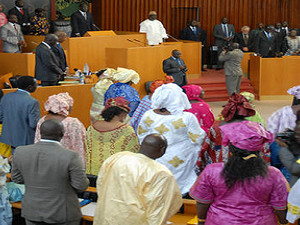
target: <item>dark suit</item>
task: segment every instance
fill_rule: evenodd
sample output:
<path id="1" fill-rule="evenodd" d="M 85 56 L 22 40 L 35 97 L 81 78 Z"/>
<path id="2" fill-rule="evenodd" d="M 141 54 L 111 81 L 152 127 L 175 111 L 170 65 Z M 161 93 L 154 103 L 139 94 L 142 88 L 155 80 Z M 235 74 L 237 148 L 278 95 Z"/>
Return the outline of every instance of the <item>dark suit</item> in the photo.
<path id="1" fill-rule="evenodd" d="M 28 145 L 34 143 L 35 132 L 37 124 L 40 118 L 40 106 L 38 101 L 25 92 L 18 89 L 17 91 L 4 95 L 0 103 L 0 120 L 3 124 L 0 142 L 16 147 L 24 145 Z"/>
<path id="2" fill-rule="evenodd" d="M 71 36 L 74 37 L 75 37 L 77 33 L 79 33 L 81 37 L 82 36 L 88 31 L 98 30 L 93 27 L 94 22 L 92 16 L 89 12 L 86 12 L 87 18 L 86 20 L 80 11 L 77 11 L 71 15 L 71 21 L 72 31 Z"/>
<path id="3" fill-rule="evenodd" d="M 18 147 L 15 151 L 13 159 L 11 176 L 13 181 L 20 184 L 25 184 L 26 191 L 22 203 L 22 217 L 29 221 L 35 221 L 28 224 L 38 224 L 38 222 L 43 222 L 49 224 L 76 224 L 75 221 L 79 224 L 82 216 L 76 192 L 83 191 L 88 187 L 89 183 L 87 178 L 81 161 L 77 152 L 63 148 L 60 144 L 55 142 L 42 141 L 32 145 Z"/>
<path id="4" fill-rule="evenodd" d="M 248 43 L 246 44 L 243 33 L 241 32 L 237 33 L 236 33 L 234 38 L 234 42 L 238 43 L 239 45 L 241 50 L 243 51 L 243 48 L 246 47 L 250 50 L 248 51 L 254 51 L 255 40 L 254 35 L 253 36 L 250 32 L 248 35 Z"/>
<path id="5" fill-rule="evenodd" d="M 178 59 L 180 60 L 180 64 L 175 60 L 173 59 L 175 58 L 171 57 L 163 61 L 163 71 L 168 75 L 172 76 L 174 79 L 175 81 L 173 82 L 179 85 L 179 86 L 183 86 L 187 84 L 186 75 L 186 73 L 187 69 L 183 70 L 178 67 L 181 65 L 185 65 L 184 61 L 182 59 Z"/>
<path id="6" fill-rule="evenodd" d="M 36 79 L 42 81 L 42 85 L 45 86 L 51 85 L 55 85 L 57 82 L 59 77 L 63 75 L 64 71 L 61 69 L 58 61 L 56 56 L 51 49 L 49 49 L 44 43 L 40 43 L 36 49 L 36 56 L 35 75 Z M 45 83 L 45 85 L 43 83 L 43 82 L 47 82 L 50 84 Z"/>
<path id="7" fill-rule="evenodd" d="M 275 30 L 274 29 L 274 33 L 277 35 L 277 39 L 279 51 L 283 52 L 285 48 L 284 45 L 285 45 L 284 40 L 285 42 L 285 35 L 286 37 L 285 32 L 286 34 L 285 30 L 280 29 L 279 32 Z"/>
<path id="8" fill-rule="evenodd" d="M 66 57 L 65 53 L 61 45 L 59 43 L 51 47 L 52 50 L 56 56 L 59 63 L 59 67 L 63 70 L 61 71 L 65 71 L 68 66 L 67 64 Z"/>
<path id="9" fill-rule="evenodd" d="M 225 32 L 224 32 L 222 24 L 217 24 L 213 29 L 213 35 L 215 38 L 215 46 L 218 46 L 218 55 L 222 52 L 222 48 L 227 45 L 231 42 L 232 42 L 232 40 L 229 42 L 225 40 L 226 36 Z M 233 25 L 231 24 L 227 24 L 228 35 L 232 37 L 234 37 L 235 33 L 235 30 Z M 218 68 L 224 67 L 222 62 L 218 60 Z"/>
<path id="10" fill-rule="evenodd" d="M 29 14 L 27 9 L 23 8 L 23 10 L 24 14 L 23 14 L 15 7 L 13 8 L 8 11 L 8 15 L 13 14 L 17 16 L 18 20 L 18 25 L 19 23 L 22 29 L 23 34 L 27 34 L 29 30 L 28 31 L 28 27 L 22 25 L 24 24 L 29 23 Z"/>
<path id="11" fill-rule="evenodd" d="M 278 42 L 278 38 L 276 34 L 274 33 L 269 33 L 271 34 L 271 38 L 269 41 L 269 39 L 265 33 L 266 32 L 262 32 L 258 34 L 255 46 L 255 52 L 261 54 L 262 57 L 275 57 L 275 53 L 278 53 L 279 51 Z"/>

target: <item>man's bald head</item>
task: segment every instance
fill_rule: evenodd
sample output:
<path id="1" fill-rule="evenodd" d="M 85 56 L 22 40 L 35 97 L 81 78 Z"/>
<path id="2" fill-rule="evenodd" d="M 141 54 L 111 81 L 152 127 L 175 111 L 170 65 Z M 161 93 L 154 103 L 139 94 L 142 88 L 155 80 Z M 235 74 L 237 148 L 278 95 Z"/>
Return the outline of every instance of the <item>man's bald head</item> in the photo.
<path id="1" fill-rule="evenodd" d="M 159 158 L 164 155 L 165 151 L 167 147 L 167 142 L 166 138 L 158 134 L 151 134 L 147 136 L 144 139 L 140 148 L 140 153 L 141 153 L 153 159 Z"/>
<path id="2" fill-rule="evenodd" d="M 45 37 L 44 42 L 50 45 L 50 46 L 54 46 L 58 41 L 58 37 L 54 34 L 47 34 Z"/>
<path id="3" fill-rule="evenodd" d="M 44 139 L 59 141 L 61 140 L 64 135 L 64 128 L 62 122 L 58 120 L 54 119 L 49 119 L 51 120 L 47 120 L 42 123 L 40 129 L 41 138 Z"/>

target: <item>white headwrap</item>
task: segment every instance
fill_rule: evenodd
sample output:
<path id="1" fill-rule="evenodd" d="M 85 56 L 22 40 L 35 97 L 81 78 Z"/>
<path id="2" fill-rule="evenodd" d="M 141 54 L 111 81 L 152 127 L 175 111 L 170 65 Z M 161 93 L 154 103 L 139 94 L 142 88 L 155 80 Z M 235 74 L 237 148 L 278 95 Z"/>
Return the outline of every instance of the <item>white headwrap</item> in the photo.
<path id="1" fill-rule="evenodd" d="M 140 79 L 139 75 L 136 71 L 129 69 L 118 67 L 116 72 L 113 75 L 113 79 L 121 83 L 127 83 L 131 81 L 135 84 L 137 84 L 138 83 Z"/>
<path id="2" fill-rule="evenodd" d="M 186 95 L 183 91 L 178 85 L 173 83 L 168 83 L 170 84 L 165 84 L 157 88 L 151 98 L 152 104 L 151 108 L 156 109 L 166 108 L 172 115 L 178 114 L 181 114 L 184 110 L 192 108 L 191 107 L 191 105 Z"/>
<path id="3" fill-rule="evenodd" d="M 294 96 L 298 99 L 300 99 L 300 85 L 296 86 L 295 86 L 289 89 L 287 92 L 288 93 Z"/>
<path id="4" fill-rule="evenodd" d="M 291 223 L 293 223 L 300 218 L 300 178 L 293 186 L 288 196 L 288 205 L 287 220 Z"/>

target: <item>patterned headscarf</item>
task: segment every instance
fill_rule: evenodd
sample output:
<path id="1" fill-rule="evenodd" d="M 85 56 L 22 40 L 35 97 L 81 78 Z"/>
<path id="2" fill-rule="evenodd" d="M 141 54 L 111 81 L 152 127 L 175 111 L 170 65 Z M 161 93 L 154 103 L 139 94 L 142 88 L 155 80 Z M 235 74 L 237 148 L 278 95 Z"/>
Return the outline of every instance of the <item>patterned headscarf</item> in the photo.
<path id="1" fill-rule="evenodd" d="M 154 109 L 159 109 L 166 108 L 172 115 L 179 114 L 183 113 L 184 110 L 189 109 L 191 108 L 191 104 L 190 104 L 186 95 L 178 85 L 173 83 L 168 83 L 170 84 L 165 84 L 157 88 L 151 98 L 152 103 L 151 108 Z"/>
<path id="2" fill-rule="evenodd" d="M 123 83 L 127 83 L 131 81 L 135 84 L 137 84 L 138 83 L 140 79 L 139 74 L 135 71 L 131 69 L 129 69 L 118 67 L 116 72 L 113 75 L 113 79 L 118 82 Z"/>
<path id="3" fill-rule="evenodd" d="M 123 97 L 117 97 L 115 98 L 110 98 L 106 101 L 105 105 L 105 109 L 115 106 L 116 106 L 126 111 L 127 112 L 131 111 L 130 110 L 129 106 L 127 105 L 129 105 L 129 101 L 128 101 Z"/>
<path id="4" fill-rule="evenodd" d="M 300 99 L 300 85 L 296 86 L 295 86 L 289 89 L 287 92 L 288 93 L 292 95 L 298 99 Z"/>
<path id="5" fill-rule="evenodd" d="M 246 117 L 254 116 L 256 112 L 255 111 L 252 107 L 248 100 L 243 96 L 242 95 L 237 93 L 233 93 L 229 98 L 228 102 L 227 103 L 221 113 L 224 118 L 225 121 L 227 122 L 231 120 L 234 116 L 234 115 L 238 115 Z"/>
<path id="6" fill-rule="evenodd" d="M 150 88 L 149 88 L 151 93 L 155 93 L 153 92 L 159 87 L 164 84 L 173 83 L 175 81 L 173 77 L 171 76 L 166 76 L 166 80 L 156 80 L 151 83 Z"/>
<path id="7" fill-rule="evenodd" d="M 56 95 L 49 96 L 48 99 L 44 104 L 45 110 L 49 112 L 50 111 L 53 113 L 65 116 L 68 116 L 70 112 L 70 110 L 73 106 L 74 100 L 73 102 L 73 98 L 68 94 L 70 93 L 66 92 L 64 93 L 60 93 Z"/>
<path id="8" fill-rule="evenodd" d="M 255 95 L 249 92 L 241 92 L 240 94 L 244 96 L 250 103 L 254 103 L 253 102 L 255 99 Z"/>
<path id="9" fill-rule="evenodd" d="M 185 89 L 186 93 L 187 96 L 190 101 L 193 100 L 203 100 L 199 97 L 203 89 L 200 86 L 196 85 L 186 85 L 181 88 Z"/>
<path id="10" fill-rule="evenodd" d="M 266 130 L 263 126 L 256 122 L 250 121 L 243 121 L 239 122 L 231 123 L 220 126 L 222 133 L 222 143 L 225 147 L 230 143 L 236 147 L 245 150 L 252 151 L 256 151 L 263 150 L 264 143 L 272 143 L 274 140 L 274 135 L 270 132 Z"/>

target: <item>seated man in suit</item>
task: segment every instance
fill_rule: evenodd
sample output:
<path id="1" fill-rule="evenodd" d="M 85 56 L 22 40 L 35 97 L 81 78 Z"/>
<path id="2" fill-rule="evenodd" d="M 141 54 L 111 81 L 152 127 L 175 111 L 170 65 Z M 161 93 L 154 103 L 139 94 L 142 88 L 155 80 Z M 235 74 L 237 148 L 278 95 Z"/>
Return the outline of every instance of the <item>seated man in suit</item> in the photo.
<path id="1" fill-rule="evenodd" d="M 219 47 L 218 48 L 218 55 L 221 53 L 224 46 L 228 46 L 233 40 L 233 38 L 235 34 L 235 30 L 233 25 L 232 24 L 228 24 L 228 18 L 224 17 L 225 18 L 222 18 L 221 24 L 216 24 L 213 30 L 213 35 L 215 38 L 215 46 Z M 223 68 L 223 63 L 220 61 L 218 61 L 218 64 L 216 69 L 218 70 Z"/>
<path id="2" fill-rule="evenodd" d="M 167 140 L 162 136 L 158 134 L 152 134 L 145 137 L 140 148 L 140 153 L 135 153 L 124 151 L 113 155 L 105 161 L 99 172 L 97 183 L 98 199 L 94 220 L 94 225 L 102 225 L 106 224 L 119 225 L 143 225 L 147 224 L 156 225 L 161 225 L 166 223 L 178 210 L 181 206 L 182 202 L 182 197 L 174 176 L 169 169 L 154 160 L 164 155 L 167 145 Z"/>
<path id="3" fill-rule="evenodd" d="M 2 51 L 8 53 L 20 53 L 22 49 L 22 47 L 26 47 L 27 45 L 25 41 L 19 24 L 17 24 L 18 19 L 16 15 L 10 14 L 9 16 L 8 23 L 4 25 L 0 28 L 0 35 L 2 42 Z"/>
<path id="4" fill-rule="evenodd" d="M 82 37 L 88 31 L 94 31 L 99 30 L 94 23 L 92 15 L 88 12 L 88 7 L 87 3 L 81 3 L 79 7 L 79 10 L 72 14 L 71 17 L 71 21 L 72 31 L 71 36 L 74 37 Z"/>
<path id="5" fill-rule="evenodd" d="M 205 47 L 207 39 L 207 32 L 204 30 L 200 28 L 200 24 L 198 21 L 194 20 L 188 22 L 188 26 L 181 31 L 180 39 L 185 40 L 197 41 L 202 43 L 202 66 L 201 64 L 202 71 L 207 71 L 203 68 L 204 64 L 205 52 Z"/>
<path id="6" fill-rule="evenodd" d="M 89 183 L 87 178 L 81 161 L 77 152 L 63 148 L 60 141 L 64 135 L 64 128 L 62 122 L 58 120 L 53 119 L 43 122 L 40 129 L 41 137 L 41 141 L 35 144 L 26 146 L 21 146 L 16 149 L 14 155 L 11 176 L 14 183 L 25 184 L 26 191 L 22 203 L 22 217 L 24 217 L 27 225 L 46 225 L 50 224 L 69 225 L 79 225 L 82 217 L 77 195 L 77 192 L 82 192 L 88 187 Z"/>
<path id="7" fill-rule="evenodd" d="M 259 33 L 255 44 L 255 52 L 263 57 L 275 57 L 279 52 L 278 36 L 274 33 L 271 25 L 267 25 L 264 31 Z"/>
<path id="8" fill-rule="evenodd" d="M 28 33 L 30 24 L 29 19 L 29 14 L 27 9 L 25 7 L 24 9 L 24 4 L 23 0 L 16 0 L 15 3 L 15 7 L 11 9 L 8 11 L 8 15 L 12 14 L 16 15 L 18 19 L 18 23 L 21 27 L 23 34 L 27 34 Z"/>
<path id="9" fill-rule="evenodd" d="M 65 32 L 61 31 L 56 31 L 54 34 L 58 37 L 58 41 L 55 46 L 54 44 L 51 48 L 54 53 L 56 56 L 59 63 L 59 67 L 61 68 L 64 73 L 65 74 L 69 73 L 69 69 L 67 64 L 66 57 L 63 47 L 60 45 L 67 39 L 67 35 Z M 64 79 L 63 75 L 60 80 L 64 80 Z"/>
<path id="10" fill-rule="evenodd" d="M 173 77 L 175 81 L 173 82 L 175 83 L 181 87 L 187 84 L 186 74 L 187 68 L 187 67 L 184 62 L 180 57 L 181 57 L 181 52 L 178 50 L 176 49 L 172 51 L 172 56 L 169 58 L 163 61 L 163 71 L 168 75 Z"/>
<path id="11" fill-rule="evenodd" d="M 43 42 L 39 44 L 37 48 L 36 49 L 36 56 L 35 75 L 36 79 L 41 81 L 42 86 L 53 86 L 57 85 L 58 80 L 63 76 L 64 72 L 60 67 L 58 60 L 56 56 L 50 48 L 57 44 L 58 40 L 57 36 L 54 34 L 47 34 Z"/>
<path id="12" fill-rule="evenodd" d="M 239 44 L 240 48 L 243 52 L 248 52 L 253 51 L 255 42 L 254 37 L 250 32 L 250 27 L 246 26 L 244 26 L 241 28 L 241 32 L 236 34 L 234 38 L 234 42 Z"/>
<path id="13" fill-rule="evenodd" d="M 37 100 L 30 96 L 30 93 L 33 93 L 37 87 L 37 83 L 35 78 L 30 76 L 21 76 L 17 81 L 18 90 L 7 94 L 1 99 L 0 106 L 0 120 L 3 124 L 0 142 L 11 145 L 13 149 L 19 146 L 33 144 L 34 142 L 35 132 L 37 124 L 40 118 L 40 106 Z"/>

